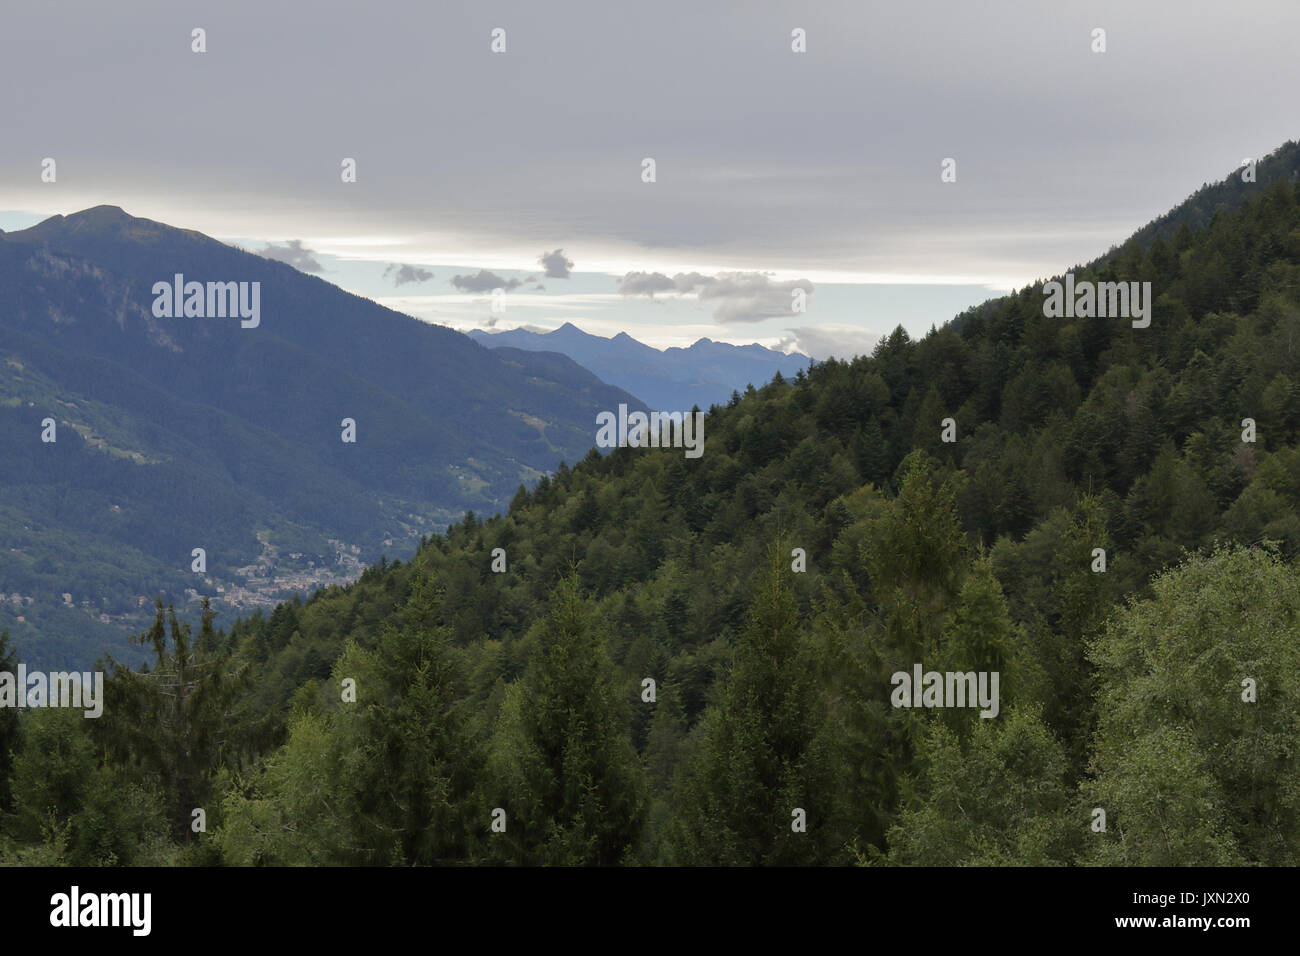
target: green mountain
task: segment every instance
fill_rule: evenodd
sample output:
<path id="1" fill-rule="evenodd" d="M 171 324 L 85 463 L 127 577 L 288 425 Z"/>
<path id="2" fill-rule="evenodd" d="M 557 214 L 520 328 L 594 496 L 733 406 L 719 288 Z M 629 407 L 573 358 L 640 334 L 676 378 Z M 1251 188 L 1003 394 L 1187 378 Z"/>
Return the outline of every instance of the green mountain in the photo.
<path id="1" fill-rule="evenodd" d="M 898 328 L 869 356 L 773 380 L 708 413 L 702 458 L 671 449 L 622 448 L 559 468 L 487 521 L 470 514 L 425 542 L 411 561 L 373 565 L 359 580 L 195 636 L 157 610 L 151 683 L 119 669 L 108 683 L 104 719 L 86 722 L 56 710 L 28 713 L 10 779 L 9 861 L 281 864 L 956 864 L 1297 865 L 1300 856 L 1300 396 L 1300 188 L 1282 175 L 1197 226 L 1125 245 L 1074 275 L 1075 282 L 1151 282 L 1154 307 L 1147 328 L 1118 317 L 1047 318 L 1042 285 L 987 303 L 917 341 Z M 902 692 L 915 670 L 971 675 L 970 700 L 949 680 L 938 697 Z M 83 789 L 53 792 L 42 774 L 57 752 L 71 775 Z M 186 812 L 205 806 L 208 832 L 195 835 Z M 172 693 L 196 673 L 212 693 Z"/>
<path id="2" fill-rule="evenodd" d="M 1300 142 L 1290 141 L 1259 160 L 1253 172 L 1242 166 L 1214 184 L 1205 183 L 1199 190 L 1168 213 L 1155 219 L 1136 232 L 1132 239 L 1145 249 L 1158 237 L 1171 241 L 1182 227 L 1197 231 L 1208 225 L 1216 213 L 1234 211 L 1260 191 L 1278 182 L 1295 183 L 1300 177 Z"/>
<path id="3" fill-rule="evenodd" d="M 498 511 L 517 489 L 592 446 L 596 411 L 641 403 L 563 358 L 481 348 L 459 333 L 400 315 L 296 270 L 205 237 L 101 206 L 0 236 L 0 492 L 0 619 L 28 662 L 86 665 L 109 646 L 123 654 L 125 633 L 147 626 L 157 593 L 196 613 L 199 594 L 209 595 L 230 616 L 321 584 L 350 579 L 383 554 L 410 555 L 421 538 L 470 509 Z M 260 282 L 259 322 L 250 328 L 238 318 L 158 317 L 154 284 L 171 284 L 176 273 L 199 283 Z M 195 547 L 206 551 L 206 573 L 192 571 Z M 343 442 L 344 418 L 355 421 L 356 442 Z M 43 441 L 45 419 L 54 419 L 54 442 Z"/>

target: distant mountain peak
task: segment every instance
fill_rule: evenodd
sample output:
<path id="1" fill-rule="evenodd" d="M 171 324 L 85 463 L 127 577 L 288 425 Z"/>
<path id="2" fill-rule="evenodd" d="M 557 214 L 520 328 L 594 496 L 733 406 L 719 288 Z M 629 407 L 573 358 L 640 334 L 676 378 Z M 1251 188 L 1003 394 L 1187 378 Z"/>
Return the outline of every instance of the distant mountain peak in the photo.
<path id="1" fill-rule="evenodd" d="M 116 205 L 102 204 L 64 216 L 55 214 L 32 228 L 41 229 L 47 227 L 61 225 L 65 228 L 78 230 L 93 229 L 136 223 L 149 222 L 132 216 Z"/>
<path id="2" fill-rule="evenodd" d="M 219 244 L 217 240 L 193 230 L 176 227 L 150 219 L 131 215 L 118 205 L 100 204 L 65 216 L 56 214 L 26 229 L 9 233 L 6 237 L 22 241 L 35 240 L 45 242 L 56 240 L 75 242 L 93 242 L 102 237 L 105 241 L 114 242 L 125 240 L 155 243 L 162 241 L 185 240 Z M 103 250 L 95 249 L 91 255 L 96 256 Z"/>
<path id="3" fill-rule="evenodd" d="M 405 316 L 292 267 L 201 235 L 103 204 L 0 236 L 0 436 L 33 433 L 44 416 L 58 416 L 60 459 L 41 454 L 44 443 L 11 441 L 0 461 L 0 580 L 8 594 L 40 595 L 22 623 L 23 660 L 59 659 L 85 667 L 106 651 L 131 654 L 123 632 L 147 626 L 148 606 L 136 603 L 135 594 L 175 596 L 180 614 L 192 580 L 172 556 L 176 542 L 201 541 L 211 556 L 208 593 L 224 615 L 301 586 L 339 582 L 382 554 L 410 556 L 421 536 L 472 508 L 479 513 L 504 509 L 518 487 L 590 452 L 600 410 L 645 407 L 634 395 L 605 384 L 552 347 L 546 353 L 490 352 L 450 329 Z M 178 274 L 190 282 L 250 285 L 268 306 L 255 329 L 230 311 L 182 318 L 156 315 L 155 283 L 170 285 Z M 96 615 L 64 618 L 57 595 L 67 590 L 96 597 Z M 363 456 L 345 453 L 338 428 L 344 414 L 362 425 Z M 0 601 L 0 633 L 15 616 Z M 83 510 L 66 511 L 64 497 L 78 500 Z M 46 561 L 29 560 L 29 542 Z M 49 488 L 48 495 L 27 494 L 28 487 Z M 128 553 L 130 572 L 116 563 Z"/>
<path id="4" fill-rule="evenodd" d="M 807 356 L 786 354 L 757 344 L 739 346 L 701 338 L 688 348 L 676 346 L 661 349 L 645 344 L 624 330 L 609 338 L 588 333 L 567 322 L 559 328 L 543 334 L 522 328 L 494 334 L 475 329 L 468 334 L 472 339 L 490 348 L 508 348 L 529 351 L 558 351 L 589 370 L 601 380 L 627 390 L 655 409 L 687 409 L 695 405 L 705 409 L 713 404 L 725 404 L 734 390 L 767 383 L 777 371 L 793 376 L 807 361 Z"/>
<path id="5" fill-rule="evenodd" d="M 136 219 L 119 206 L 108 204 L 100 204 L 72 214 L 66 218 L 71 220 L 98 221 L 102 222 L 123 221 L 130 221 Z"/>
<path id="6" fill-rule="evenodd" d="M 548 332 L 540 333 L 541 337 L 554 341 L 562 341 L 571 344 L 576 341 L 585 342 L 596 337 L 578 327 L 571 322 L 565 322 L 559 327 Z M 513 330 L 519 332 L 529 332 L 527 328 Z"/>

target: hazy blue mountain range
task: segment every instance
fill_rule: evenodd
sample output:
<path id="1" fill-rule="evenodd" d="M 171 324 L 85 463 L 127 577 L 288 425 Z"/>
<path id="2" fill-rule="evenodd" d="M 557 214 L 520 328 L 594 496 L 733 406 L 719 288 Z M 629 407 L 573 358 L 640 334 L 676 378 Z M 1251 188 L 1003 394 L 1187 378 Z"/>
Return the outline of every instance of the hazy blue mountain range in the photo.
<path id="1" fill-rule="evenodd" d="M 597 411 L 644 404 L 562 356 L 484 348 L 460 333 L 401 315 L 292 268 L 200 235 L 101 206 L 0 236 L 0 580 L 0 629 L 9 629 L 23 659 L 33 665 L 88 661 L 142 621 L 159 592 L 181 603 L 207 593 L 228 609 L 350 576 L 381 556 L 413 554 L 420 538 L 470 509 L 497 512 L 523 483 L 584 456 L 593 446 Z M 245 329 L 239 318 L 155 317 L 153 286 L 180 273 L 187 282 L 260 282 L 260 323 Z M 194 548 L 206 550 L 206 575 L 191 571 Z M 356 443 L 342 441 L 344 418 L 355 420 Z M 56 421 L 55 442 L 41 440 L 47 418 Z"/>
<path id="2" fill-rule="evenodd" d="M 495 333 L 475 330 L 468 333 L 475 341 L 493 348 L 508 347 L 531 351 L 552 351 L 568 356 L 603 380 L 633 393 L 655 409 L 687 411 L 696 404 L 702 409 L 729 401 L 733 391 L 744 391 L 748 385 L 762 386 L 778 371 L 788 376 L 809 365 L 810 357 L 800 354 L 785 354 L 756 344 L 737 346 L 702 338 L 688 348 L 655 349 L 622 332 L 610 339 L 586 333 L 569 322 L 559 328 L 544 334 L 521 329 Z"/>

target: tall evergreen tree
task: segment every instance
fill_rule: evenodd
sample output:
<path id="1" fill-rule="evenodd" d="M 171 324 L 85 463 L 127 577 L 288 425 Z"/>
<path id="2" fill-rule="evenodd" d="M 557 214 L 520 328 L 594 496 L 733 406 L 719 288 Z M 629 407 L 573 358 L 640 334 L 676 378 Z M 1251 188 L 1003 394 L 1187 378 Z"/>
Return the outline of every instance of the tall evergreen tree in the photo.
<path id="1" fill-rule="evenodd" d="M 0 712 L 0 816 L 13 810 L 10 786 L 14 753 L 20 747 L 20 733 L 19 713 L 16 708 L 2 708 Z M 8 631 L 0 631 L 0 673 L 7 673 L 16 676 L 18 663 L 16 652 L 11 645 Z"/>
<path id="2" fill-rule="evenodd" d="M 238 864 L 320 865 L 429 865 L 466 862 L 478 857 L 486 820 L 478 788 L 484 757 L 466 721 L 461 654 L 449 643 L 447 627 L 440 621 L 441 597 L 432 579 L 423 574 L 415 576 L 409 597 L 372 652 L 351 644 L 337 662 L 325 704 L 310 700 L 293 718 L 288 741 L 261 772 L 227 797 L 220 840 L 226 859 Z"/>
<path id="3" fill-rule="evenodd" d="M 168 816 L 174 837 L 185 842 L 192 837 L 193 810 L 204 807 L 211 793 L 212 780 L 219 769 L 239 756 L 247 727 L 236 715 L 232 704 L 248 676 L 247 666 L 219 648 L 208 598 L 203 599 L 201 633 L 196 645 L 188 623 L 179 622 L 173 608 L 164 609 L 161 598 L 156 601 L 156 617 L 152 628 L 134 639 L 153 650 L 154 659 L 151 669 L 136 671 L 109 657 L 110 678 L 106 683 L 104 713 L 93 729 L 112 758 L 120 764 L 134 764 L 155 775 L 168 795 Z"/>
<path id="4" fill-rule="evenodd" d="M 570 574 L 553 590 L 547 615 L 533 630 L 534 652 L 525 675 L 508 689 L 492 742 L 492 765 L 501 809 L 505 811 L 506 832 L 493 834 L 500 856 L 521 862 L 555 865 L 611 865 L 622 861 L 640 838 L 645 809 L 643 772 L 630 740 L 628 701 L 607 657 L 601 625 L 579 590 L 576 575 Z"/>
<path id="5" fill-rule="evenodd" d="M 836 827 L 840 811 L 832 773 L 833 760 L 824 709 L 816 684 L 816 666 L 801 625 L 789 578 L 791 573 L 774 552 L 735 648 L 730 669 L 722 681 L 716 705 L 710 708 L 699 727 L 694 756 L 685 769 L 673 830 L 672 852 L 677 863 L 717 865 L 792 865 L 843 861 L 847 855 Z"/>

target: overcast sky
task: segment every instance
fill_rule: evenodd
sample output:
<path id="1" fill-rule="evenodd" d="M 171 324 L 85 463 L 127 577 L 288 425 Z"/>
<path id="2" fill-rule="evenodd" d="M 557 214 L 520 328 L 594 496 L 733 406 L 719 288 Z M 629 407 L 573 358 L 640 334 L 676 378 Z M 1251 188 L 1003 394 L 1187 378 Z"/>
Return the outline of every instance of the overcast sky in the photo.
<path id="1" fill-rule="evenodd" d="M 605 336 L 623 330 L 654 345 L 686 344 L 700 336 L 851 355 L 900 322 L 917 335 L 986 297 L 1093 258 L 1200 186 L 1300 135 L 1300 0 L 980 0 L 749 2 L 311 2 L 3 2 L 0 13 L 0 224 L 6 230 L 101 203 L 280 255 L 328 280 L 454 328 L 576 325 Z M 492 314 L 485 288 L 499 278 L 508 288 L 505 313 Z M 811 289 L 806 314 L 789 314 L 793 284 Z M 340 182 L 343 158 L 356 158 L 357 183 Z M 57 160 L 57 183 L 40 182 L 43 158 Z M 193 28 L 206 29 L 207 53 L 191 52 Z M 940 182 L 943 159 L 956 159 L 956 183 Z M 506 52 L 492 53 L 492 29 L 505 29 Z M 806 53 L 791 51 L 793 29 L 806 30 Z M 656 160 L 656 182 L 641 181 L 644 158 Z M 1106 30 L 1106 53 L 1093 53 L 1093 29 Z"/>

